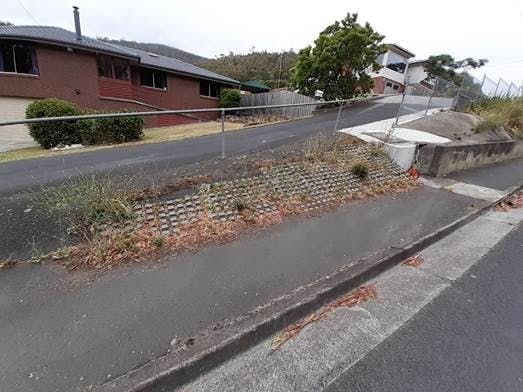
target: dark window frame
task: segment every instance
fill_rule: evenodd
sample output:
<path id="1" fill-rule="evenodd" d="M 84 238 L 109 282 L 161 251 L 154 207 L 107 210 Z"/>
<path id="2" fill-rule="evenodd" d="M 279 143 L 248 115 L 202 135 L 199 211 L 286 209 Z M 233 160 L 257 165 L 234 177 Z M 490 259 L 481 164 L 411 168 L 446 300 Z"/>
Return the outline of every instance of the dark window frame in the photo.
<path id="1" fill-rule="evenodd" d="M 97 64 L 98 76 L 106 78 L 111 79 L 126 81 L 130 81 L 130 65 L 128 61 L 124 59 L 118 58 L 114 58 L 110 56 L 104 55 L 97 55 Z M 121 65 L 125 65 L 125 72 L 117 72 L 117 64 Z M 125 78 L 120 76 L 125 75 Z"/>
<path id="2" fill-rule="evenodd" d="M 207 80 L 200 80 L 200 96 L 208 98 L 219 99 L 221 95 L 221 85 L 218 83 L 213 81 Z"/>
<path id="3" fill-rule="evenodd" d="M 22 75 L 40 76 L 38 62 L 35 46 L 23 44 L 12 42 L 0 42 L 0 52 L 2 69 L 0 73 L 10 73 Z M 5 53 L 10 55 L 9 59 L 11 64 L 6 65 L 6 60 Z M 22 69 L 34 72 L 20 72 L 21 69 Z M 22 64 L 24 56 L 26 64 Z M 8 65 L 11 65 L 6 72 L 5 70 Z"/>
<path id="4" fill-rule="evenodd" d="M 141 67 L 140 70 L 140 84 L 142 87 L 151 88 L 162 91 L 168 91 L 168 76 L 166 72 L 150 68 Z M 150 77 L 151 83 L 149 84 L 144 83 L 146 78 L 144 73 L 150 73 Z"/>

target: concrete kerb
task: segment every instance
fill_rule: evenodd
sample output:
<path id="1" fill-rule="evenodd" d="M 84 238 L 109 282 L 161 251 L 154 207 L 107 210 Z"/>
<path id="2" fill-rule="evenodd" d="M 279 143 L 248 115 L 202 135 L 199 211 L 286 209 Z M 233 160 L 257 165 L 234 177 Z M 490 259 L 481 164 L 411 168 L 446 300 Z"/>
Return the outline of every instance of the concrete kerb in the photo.
<path id="1" fill-rule="evenodd" d="M 226 321 L 203 332 L 192 341 L 182 347 L 98 387 L 96 391 L 130 391 L 134 392 L 155 391 L 170 391 L 185 384 L 273 335 L 287 326 L 298 321 L 330 302 L 370 280 L 406 259 L 417 254 L 424 249 L 486 213 L 499 203 L 519 190 L 523 188 L 523 183 L 509 189 L 504 196 L 435 231 L 416 241 L 400 248 L 392 248 L 392 253 L 385 251 L 343 268 L 333 274 L 298 289 L 286 296 L 276 299 L 272 302 L 236 320 Z"/>

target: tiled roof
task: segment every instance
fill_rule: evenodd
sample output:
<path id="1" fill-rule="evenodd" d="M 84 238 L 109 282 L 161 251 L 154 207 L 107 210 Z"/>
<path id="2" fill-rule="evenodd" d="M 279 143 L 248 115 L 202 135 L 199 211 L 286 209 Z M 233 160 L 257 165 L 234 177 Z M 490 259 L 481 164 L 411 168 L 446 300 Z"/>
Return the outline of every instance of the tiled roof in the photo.
<path id="1" fill-rule="evenodd" d="M 144 65 L 165 70 L 170 72 L 194 76 L 201 78 L 208 79 L 234 84 L 240 84 L 240 82 L 222 75 L 206 70 L 180 60 L 150 53 L 135 49 L 109 43 L 83 36 L 81 40 L 77 40 L 76 33 L 61 28 L 48 26 L 0 26 L 0 39 L 19 39 L 37 42 L 42 42 L 67 46 L 120 56 L 132 59 Z"/>
<path id="2" fill-rule="evenodd" d="M 128 49 L 140 57 L 140 63 L 151 67 L 158 68 L 177 73 L 192 75 L 198 76 L 202 78 L 226 82 L 234 84 L 240 84 L 240 82 L 222 75 L 207 70 L 174 58 L 164 56 L 150 53 L 132 48 L 134 49 Z M 118 44 L 114 46 L 120 47 Z"/>
<path id="3" fill-rule="evenodd" d="M 76 39 L 76 33 L 58 27 L 44 26 L 0 26 L 0 38 L 24 39 L 34 41 L 46 42 L 76 47 L 113 54 L 126 57 L 137 58 L 137 55 L 133 53 L 128 49 L 87 37 L 83 35 L 81 41 Z"/>

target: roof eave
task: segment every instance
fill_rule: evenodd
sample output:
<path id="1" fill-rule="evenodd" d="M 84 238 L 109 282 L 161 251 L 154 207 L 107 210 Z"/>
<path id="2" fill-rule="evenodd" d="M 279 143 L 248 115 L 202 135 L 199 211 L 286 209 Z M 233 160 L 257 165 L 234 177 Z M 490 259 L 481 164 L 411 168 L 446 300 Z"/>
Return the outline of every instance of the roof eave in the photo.
<path id="1" fill-rule="evenodd" d="M 192 77 L 193 78 L 214 81 L 235 86 L 240 86 L 241 82 L 232 80 L 227 80 L 216 78 L 207 77 L 200 75 L 192 73 L 177 71 L 167 68 L 151 65 L 140 62 L 138 65 L 144 67 L 150 68 L 166 72 L 173 74 Z"/>

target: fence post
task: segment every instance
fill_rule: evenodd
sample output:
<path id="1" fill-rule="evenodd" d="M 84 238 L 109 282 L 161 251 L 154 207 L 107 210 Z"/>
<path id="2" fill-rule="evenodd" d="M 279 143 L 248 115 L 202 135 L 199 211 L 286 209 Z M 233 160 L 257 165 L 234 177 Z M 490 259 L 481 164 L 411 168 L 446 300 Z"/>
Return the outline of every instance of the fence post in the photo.
<path id="1" fill-rule="evenodd" d="M 335 122 L 334 129 L 333 133 L 335 134 L 337 130 L 341 114 L 343 106 L 343 100 L 340 104 L 339 109 L 337 113 L 336 121 Z"/>
<path id="2" fill-rule="evenodd" d="M 427 104 L 424 115 L 427 116 L 431 101 L 434 94 L 436 90 L 439 79 L 436 78 L 436 80 L 434 84 L 434 87 L 427 103 Z"/>
<path id="3" fill-rule="evenodd" d="M 483 90 L 484 84 L 486 80 L 487 76 L 485 73 L 481 83 L 480 90 L 480 96 L 477 98 L 481 98 L 484 95 Z"/>
<path id="4" fill-rule="evenodd" d="M 225 114 L 225 110 L 222 109 L 221 112 L 221 158 L 224 159 L 225 159 Z"/>
<path id="5" fill-rule="evenodd" d="M 497 95 L 497 91 L 498 93 L 499 86 L 501 82 L 501 78 L 499 78 L 495 91 L 493 95 L 493 97 L 496 97 Z"/>
<path id="6" fill-rule="evenodd" d="M 398 111 L 395 119 L 392 125 L 392 127 L 394 127 L 398 125 L 399 117 L 404 104 L 405 97 L 406 93 L 404 92 L 402 95 L 402 97 L 400 105 L 398 109 Z"/>

